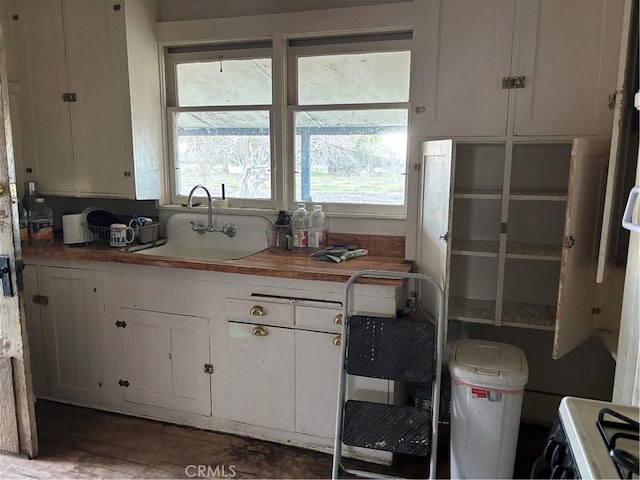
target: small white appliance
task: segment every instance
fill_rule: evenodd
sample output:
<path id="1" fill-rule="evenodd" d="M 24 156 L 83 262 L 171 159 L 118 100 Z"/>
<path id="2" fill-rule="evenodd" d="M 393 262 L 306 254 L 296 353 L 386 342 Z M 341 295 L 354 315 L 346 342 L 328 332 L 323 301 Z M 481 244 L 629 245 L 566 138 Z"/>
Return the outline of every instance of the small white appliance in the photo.
<path id="1" fill-rule="evenodd" d="M 79 214 L 67 214 L 62 216 L 63 243 L 69 245 L 86 243 L 87 241 L 85 229 L 86 216 L 81 213 Z"/>

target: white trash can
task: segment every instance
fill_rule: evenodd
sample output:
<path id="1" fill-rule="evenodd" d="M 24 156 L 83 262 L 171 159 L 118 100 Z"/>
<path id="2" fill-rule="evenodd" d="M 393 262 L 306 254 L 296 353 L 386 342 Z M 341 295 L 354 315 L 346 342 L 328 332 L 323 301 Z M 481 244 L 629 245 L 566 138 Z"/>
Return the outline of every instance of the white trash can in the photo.
<path id="1" fill-rule="evenodd" d="M 507 344 L 481 340 L 464 339 L 454 342 L 450 356 L 449 366 L 452 388 L 451 398 L 450 449 L 450 479 L 488 478 L 497 479 L 513 477 L 513 472 L 524 389 L 528 379 L 528 366 L 525 354 L 520 348 Z"/>

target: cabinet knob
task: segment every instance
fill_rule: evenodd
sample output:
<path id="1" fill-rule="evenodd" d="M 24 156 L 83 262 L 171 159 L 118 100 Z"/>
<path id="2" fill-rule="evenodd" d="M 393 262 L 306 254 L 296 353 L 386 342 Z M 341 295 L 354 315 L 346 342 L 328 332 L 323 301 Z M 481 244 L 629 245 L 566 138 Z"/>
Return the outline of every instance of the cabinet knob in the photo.
<path id="1" fill-rule="evenodd" d="M 266 316 L 267 312 L 265 308 L 263 306 L 259 305 L 254 305 L 250 310 L 250 314 L 254 316 Z"/>
<path id="2" fill-rule="evenodd" d="M 257 336 L 261 336 L 263 337 L 268 335 L 270 333 L 269 332 L 265 327 L 261 326 L 257 326 L 253 328 L 252 335 Z"/>
<path id="3" fill-rule="evenodd" d="M 341 346 L 341 335 L 336 335 L 333 339 L 332 341 L 333 345 L 337 346 Z"/>
<path id="4" fill-rule="evenodd" d="M 343 316 L 342 314 L 338 314 L 334 317 L 333 322 L 334 324 L 341 325 L 343 322 Z"/>

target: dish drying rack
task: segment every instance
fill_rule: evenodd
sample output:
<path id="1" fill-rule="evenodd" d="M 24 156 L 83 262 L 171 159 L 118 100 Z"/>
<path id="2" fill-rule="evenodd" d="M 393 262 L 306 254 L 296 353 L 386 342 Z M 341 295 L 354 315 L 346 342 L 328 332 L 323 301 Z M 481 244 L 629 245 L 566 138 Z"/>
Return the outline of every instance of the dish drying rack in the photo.
<path id="1" fill-rule="evenodd" d="M 166 243 L 167 239 L 159 237 L 159 223 L 154 223 L 149 225 L 140 226 L 134 229 L 136 233 L 133 242 L 124 247 L 118 249 L 123 252 L 132 252 L 162 245 Z M 110 226 L 102 226 L 90 225 L 86 222 L 82 222 L 84 240 L 85 244 L 94 242 L 107 245 L 110 245 Z M 155 239 L 149 242 L 141 243 L 140 238 L 147 232 L 150 237 Z"/>

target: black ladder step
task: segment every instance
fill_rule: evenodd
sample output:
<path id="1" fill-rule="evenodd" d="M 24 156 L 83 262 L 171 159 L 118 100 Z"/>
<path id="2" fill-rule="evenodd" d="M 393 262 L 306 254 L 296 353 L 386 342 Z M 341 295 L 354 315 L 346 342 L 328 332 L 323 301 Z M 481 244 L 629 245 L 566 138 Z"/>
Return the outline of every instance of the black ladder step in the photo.
<path id="1" fill-rule="evenodd" d="M 431 383 L 433 379 L 436 337 L 435 326 L 430 322 L 414 320 L 353 315 L 348 320 L 346 370 L 348 374 L 406 382 L 423 383 Z"/>
<path id="2" fill-rule="evenodd" d="M 420 456 L 429 455 L 431 446 L 431 414 L 430 410 L 406 406 L 399 406 L 350 400 L 345 403 L 344 410 L 343 433 L 343 443 L 347 445 L 398 453 Z"/>

